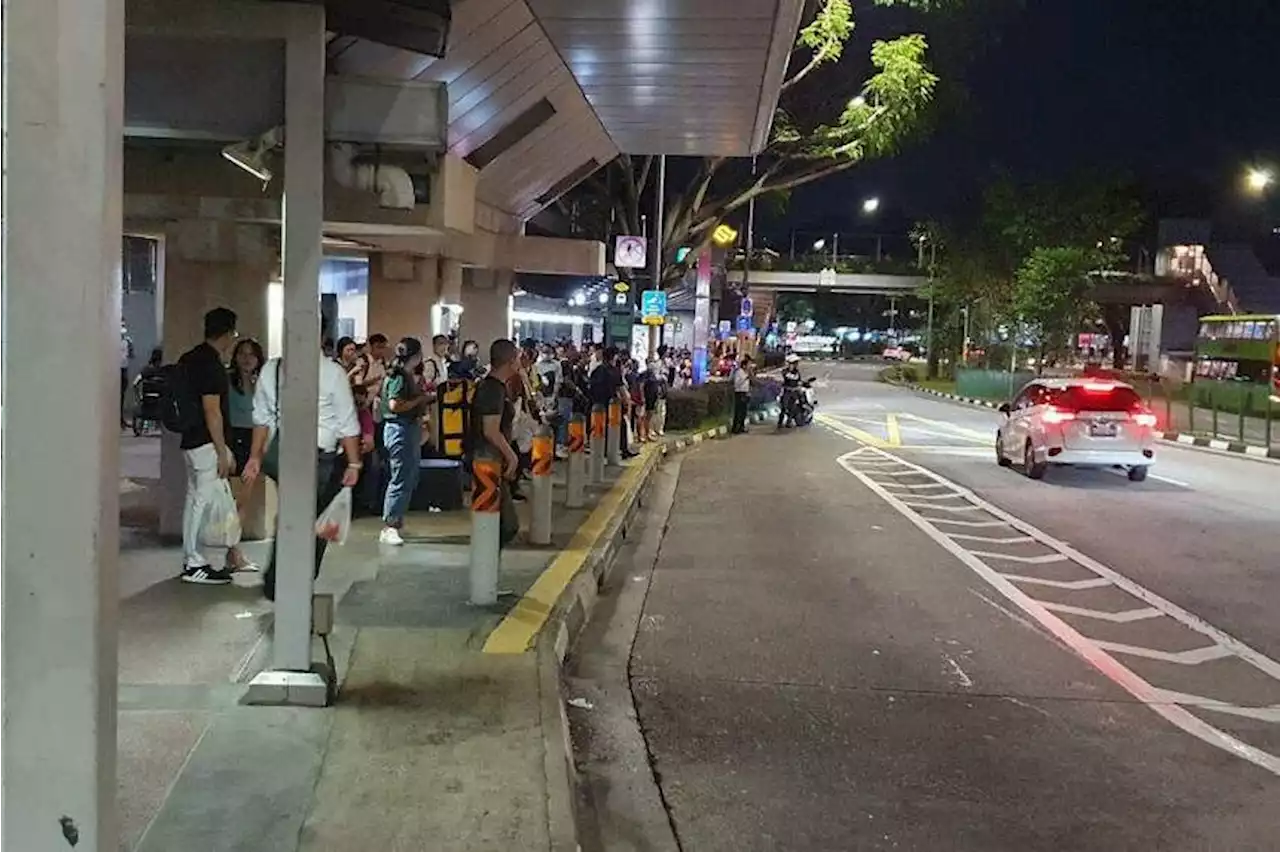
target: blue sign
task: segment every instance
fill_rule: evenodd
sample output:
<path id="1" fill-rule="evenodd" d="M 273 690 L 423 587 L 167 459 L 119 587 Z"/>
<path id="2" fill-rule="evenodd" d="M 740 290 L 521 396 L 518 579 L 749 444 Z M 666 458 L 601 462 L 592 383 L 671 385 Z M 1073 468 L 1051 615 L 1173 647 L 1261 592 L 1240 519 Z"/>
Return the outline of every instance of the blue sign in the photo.
<path id="1" fill-rule="evenodd" d="M 737 320 L 737 331 L 741 333 L 746 332 L 748 333 L 753 331 L 752 318 L 753 317 L 749 316 L 739 316 Z"/>
<path id="2" fill-rule="evenodd" d="M 745 296 L 741 299 L 740 316 L 743 317 L 753 317 L 753 304 L 750 298 Z"/>
<path id="3" fill-rule="evenodd" d="M 667 292 L 657 290 L 647 290 L 642 292 L 641 299 L 641 319 L 644 324 L 662 325 L 667 314 Z"/>

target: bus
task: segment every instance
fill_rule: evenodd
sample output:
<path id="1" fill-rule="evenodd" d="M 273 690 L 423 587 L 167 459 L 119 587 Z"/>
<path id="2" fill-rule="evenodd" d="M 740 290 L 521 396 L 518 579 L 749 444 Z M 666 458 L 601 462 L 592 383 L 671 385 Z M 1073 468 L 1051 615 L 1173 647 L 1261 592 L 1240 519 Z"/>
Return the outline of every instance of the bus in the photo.
<path id="1" fill-rule="evenodd" d="M 1280 315 L 1227 315 L 1201 317 L 1196 342 L 1192 381 L 1192 398 L 1197 405 L 1260 413 L 1266 410 L 1270 402 L 1280 401 Z"/>

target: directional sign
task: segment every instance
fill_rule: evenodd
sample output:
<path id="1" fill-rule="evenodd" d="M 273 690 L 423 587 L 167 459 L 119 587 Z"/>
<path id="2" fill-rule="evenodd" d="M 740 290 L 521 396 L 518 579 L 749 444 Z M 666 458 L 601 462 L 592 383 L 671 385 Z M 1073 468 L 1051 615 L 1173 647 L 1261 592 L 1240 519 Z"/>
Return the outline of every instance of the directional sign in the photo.
<path id="1" fill-rule="evenodd" d="M 717 328 L 718 332 L 718 336 L 722 339 L 726 337 L 731 333 L 732 327 L 731 321 L 727 320 L 720 320 Z"/>
<path id="2" fill-rule="evenodd" d="M 752 317 L 754 312 L 753 309 L 753 301 L 748 297 L 744 296 L 741 300 L 740 307 L 740 316 L 745 317 Z"/>
<path id="3" fill-rule="evenodd" d="M 642 237 L 619 235 L 616 239 L 615 246 L 614 265 L 619 268 L 642 268 L 646 267 L 647 251 L 646 240 Z"/>
<path id="4" fill-rule="evenodd" d="M 646 290 L 641 293 L 641 318 L 643 323 L 647 325 L 662 325 L 665 321 L 667 310 L 667 295 L 666 291 Z"/>
<path id="5" fill-rule="evenodd" d="M 738 316 L 736 330 L 740 333 L 748 333 L 753 331 L 752 318 L 751 316 Z"/>

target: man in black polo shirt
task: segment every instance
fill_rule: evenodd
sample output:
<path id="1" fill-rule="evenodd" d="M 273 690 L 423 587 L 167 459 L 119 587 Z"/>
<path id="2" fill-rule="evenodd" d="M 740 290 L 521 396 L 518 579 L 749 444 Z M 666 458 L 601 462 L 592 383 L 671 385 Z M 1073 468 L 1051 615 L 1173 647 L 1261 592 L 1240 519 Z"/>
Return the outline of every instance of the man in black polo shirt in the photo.
<path id="1" fill-rule="evenodd" d="M 470 427 L 472 431 L 470 444 L 473 457 L 496 459 L 503 463 L 504 473 L 501 495 L 500 544 L 507 545 L 519 532 L 519 522 L 512 497 L 511 483 L 520 473 L 520 460 L 512 444 L 512 427 L 514 419 L 514 408 L 508 393 L 508 383 L 518 372 L 520 353 L 515 343 L 508 339 L 500 339 L 493 342 L 490 348 L 490 370 L 477 384 L 472 402 Z"/>
<path id="2" fill-rule="evenodd" d="M 187 485 L 182 524 L 184 560 L 181 578 L 184 582 L 207 585 L 225 585 L 231 582 L 230 568 L 215 569 L 200 551 L 200 533 L 214 488 L 219 480 L 229 476 L 234 466 L 233 456 L 227 442 L 229 426 L 229 381 L 226 363 L 235 344 L 237 316 L 231 309 L 219 307 L 207 312 L 204 317 L 204 342 L 183 354 L 179 360 L 187 391 L 197 402 L 202 415 L 198 422 L 180 435 L 187 476 Z M 228 564 L 248 568 L 252 567 L 233 549 L 228 555 Z"/>

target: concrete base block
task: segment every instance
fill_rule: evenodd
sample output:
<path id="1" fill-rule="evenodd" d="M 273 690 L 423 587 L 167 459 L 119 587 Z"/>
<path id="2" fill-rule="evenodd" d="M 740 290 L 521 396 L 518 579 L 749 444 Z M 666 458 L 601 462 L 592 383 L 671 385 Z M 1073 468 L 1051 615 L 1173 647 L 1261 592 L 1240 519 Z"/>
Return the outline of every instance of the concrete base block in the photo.
<path id="1" fill-rule="evenodd" d="M 269 670 L 260 673 L 251 681 L 244 702 L 251 705 L 280 705 L 314 707 L 326 707 L 328 702 L 328 693 L 326 681 L 318 672 L 275 671 Z"/>

